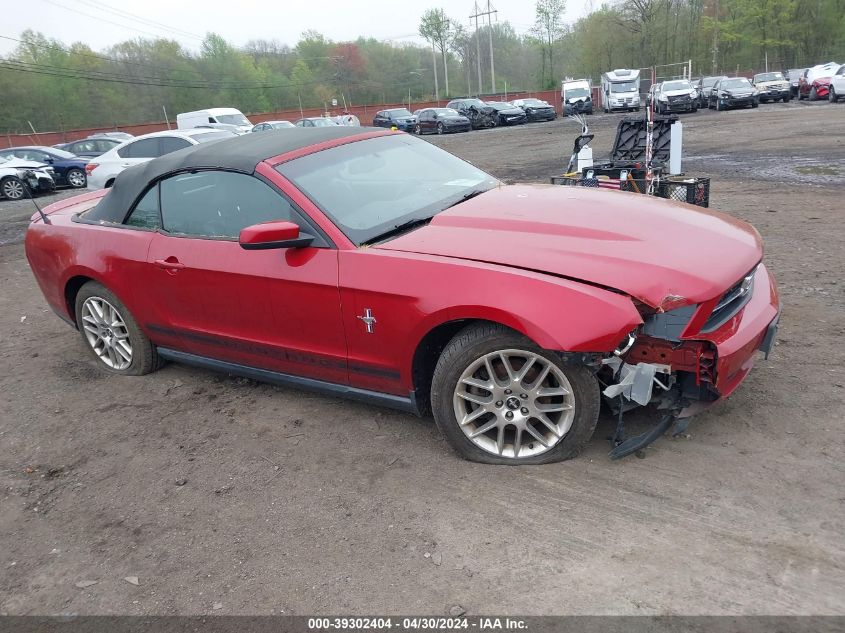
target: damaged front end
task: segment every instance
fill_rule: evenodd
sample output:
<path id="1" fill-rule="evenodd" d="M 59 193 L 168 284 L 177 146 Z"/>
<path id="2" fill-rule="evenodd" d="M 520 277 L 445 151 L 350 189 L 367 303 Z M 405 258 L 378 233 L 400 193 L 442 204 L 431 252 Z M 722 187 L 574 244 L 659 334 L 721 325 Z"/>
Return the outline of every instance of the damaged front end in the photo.
<path id="1" fill-rule="evenodd" d="M 617 417 L 617 428 L 612 439 L 614 447 L 609 456 L 615 459 L 637 452 L 661 436 L 672 427 L 672 435 L 678 435 L 687 428 L 691 416 L 732 393 L 750 371 L 758 350 L 768 356 L 773 345 L 778 323 L 779 305 L 775 283 L 761 263 L 722 294 L 705 302 L 685 305 L 684 297 L 670 296 L 655 309 L 638 302 L 644 324 L 627 336 L 614 351 L 603 358 L 598 374 L 605 400 Z M 654 405 L 661 414 L 659 422 L 646 433 L 630 438 L 625 436 L 624 414 L 632 408 Z"/>

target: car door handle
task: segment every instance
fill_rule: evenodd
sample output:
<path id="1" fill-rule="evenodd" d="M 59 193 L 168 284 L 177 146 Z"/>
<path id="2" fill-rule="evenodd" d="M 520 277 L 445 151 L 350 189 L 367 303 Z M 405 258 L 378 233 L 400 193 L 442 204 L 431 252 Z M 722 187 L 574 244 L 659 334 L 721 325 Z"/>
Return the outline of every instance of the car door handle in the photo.
<path id="1" fill-rule="evenodd" d="M 160 268 L 167 270 L 181 270 L 187 267 L 174 258 L 169 258 L 166 260 L 154 260 L 154 264 Z"/>

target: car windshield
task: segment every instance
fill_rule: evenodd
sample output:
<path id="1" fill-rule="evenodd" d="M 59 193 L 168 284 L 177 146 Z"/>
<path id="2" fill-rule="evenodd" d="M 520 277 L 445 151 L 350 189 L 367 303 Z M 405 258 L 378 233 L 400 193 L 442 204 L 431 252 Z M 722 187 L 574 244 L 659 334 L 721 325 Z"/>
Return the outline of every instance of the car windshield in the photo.
<path id="1" fill-rule="evenodd" d="M 468 108 L 471 107 L 482 108 L 485 106 L 484 102 L 479 99 L 468 99 L 463 101 L 463 105 Z"/>
<path id="2" fill-rule="evenodd" d="M 582 87 L 577 87 L 575 88 L 566 88 L 564 93 L 566 98 L 576 98 L 585 97 L 589 95 L 589 89 Z"/>
<path id="3" fill-rule="evenodd" d="M 199 143 L 204 143 L 228 138 L 232 138 L 237 135 L 229 131 L 221 130 L 222 131 L 217 131 L 194 135 L 191 137 Z"/>
<path id="4" fill-rule="evenodd" d="M 216 118 L 219 123 L 233 125 L 243 126 L 247 126 L 251 125 L 247 118 L 242 114 L 229 114 L 225 115 L 218 115 Z"/>
<path id="5" fill-rule="evenodd" d="M 405 109 L 395 109 L 393 110 L 388 110 L 387 113 L 391 118 L 398 118 L 409 117 L 413 116 L 409 110 Z"/>
<path id="6" fill-rule="evenodd" d="M 508 103 L 499 102 L 489 102 L 486 104 L 498 110 L 514 109 L 514 106 Z"/>
<path id="7" fill-rule="evenodd" d="M 721 88 L 724 89 L 751 88 L 750 83 L 747 79 L 743 78 L 731 78 L 722 81 Z"/>
<path id="8" fill-rule="evenodd" d="M 676 81 L 668 81 L 664 82 L 662 86 L 662 90 L 666 91 L 689 90 L 692 88 L 688 80 L 678 80 Z"/>
<path id="9" fill-rule="evenodd" d="M 712 77 L 706 77 L 702 79 L 702 87 L 711 87 L 722 77 L 716 76 Z"/>
<path id="10" fill-rule="evenodd" d="M 614 93 L 618 93 L 631 92 L 637 90 L 638 83 L 635 79 L 630 81 L 620 82 L 615 82 L 610 84 L 610 91 Z"/>
<path id="11" fill-rule="evenodd" d="M 772 72 L 768 73 L 757 74 L 754 78 L 755 82 L 762 82 L 782 80 L 784 79 L 783 74 L 779 72 Z"/>
<path id="12" fill-rule="evenodd" d="M 448 116 L 460 116 L 458 112 L 451 108 L 437 108 L 433 111 L 439 115 Z"/>
<path id="13" fill-rule="evenodd" d="M 525 99 L 520 102 L 524 106 L 547 106 L 547 103 L 538 99 Z M 569 92 L 567 89 L 567 95 Z"/>
<path id="14" fill-rule="evenodd" d="M 408 222 L 423 221 L 471 195 L 496 187 L 498 180 L 447 152 L 425 141 L 407 135 L 391 135 L 354 142 L 305 156 L 280 165 L 276 169 L 301 190 L 357 245 L 373 242 Z"/>

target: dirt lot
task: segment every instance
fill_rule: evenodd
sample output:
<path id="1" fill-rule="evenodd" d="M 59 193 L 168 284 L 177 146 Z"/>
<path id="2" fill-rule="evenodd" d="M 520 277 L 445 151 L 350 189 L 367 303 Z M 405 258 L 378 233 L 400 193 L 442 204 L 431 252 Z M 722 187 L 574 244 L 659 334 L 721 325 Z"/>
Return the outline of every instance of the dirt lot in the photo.
<path id="1" fill-rule="evenodd" d="M 586 453 L 576 460 L 549 466 L 517 468 L 481 466 L 462 461 L 449 450 L 430 420 L 173 365 L 145 378 L 117 378 L 100 373 L 85 353 L 80 338 L 49 311 L 27 266 L 20 241 L 31 203 L 0 202 L 0 367 L 0 613 L 250 614 L 445 613 L 456 604 L 473 614 L 845 614 L 845 488 L 843 442 L 845 299 L 845 106 L 793 103 L 725 113 L 702 112 L 684 117 L 687 172 L 713 177 L 712 206 L 752 222 L 767 240 L 767 260 L 780 282 L 784 307 L 779 345 L 732 398 L 694 420 L 685 438 L 658 440 L 642 459 L 607 460 L 610 419 L 604 417 Z M 431 139 L 508 181 L 544 181 L 567 161 L 576 125 L 559 122 Z M 596 157 L 608 152 L 617 116 L 592 116 Z"/>

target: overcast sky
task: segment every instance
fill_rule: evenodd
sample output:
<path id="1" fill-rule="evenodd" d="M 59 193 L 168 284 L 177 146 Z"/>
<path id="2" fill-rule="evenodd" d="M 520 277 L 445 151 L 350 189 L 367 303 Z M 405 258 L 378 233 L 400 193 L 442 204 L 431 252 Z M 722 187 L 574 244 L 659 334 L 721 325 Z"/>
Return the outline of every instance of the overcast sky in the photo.
<path id="1" fill-rule="evenodd" d="M 118 0 L 29 0 L 24 4 L 14 2 L 14 9 L 4 11 L 0 27 L 0 36 L 18 37 L 23 30 L 31 27 L 67 44 L 80 41 L 98 51 L 126 39 L 157 36 L 175 39 L 191 50 L 197 50 L 203 35 L 208 32 L 216 32 L 235 45 L 242 45 L 252 38 L 275 39 L 293 46 L 303 31 L 313 28 L 334 41 L 351 40 L 361 36 L 397 42 L 421 42 L 417 30 L 421 13 L 430 7 L 443 7 L 449 16 L 468 25 L 476 0 L 413 0 L 409 2 L 394 0 L 313 0 L 306 2 L 292 2 L 288 0 L 144 0 L 129 3 Z M 534 2 L 530 0 L 499 0 L 491 3 L 500 22 L 508 20 L 520 34 L 526 32 L 534 22 Z M 589 10 L 592 0 L 569 0 L 564 21 L 571 23 Z M 16 46 L 17 42 L 0 38 L 0 54 L 7 54 Z M 480 6 L 486 7 L 487 0 L 478 0 Z"/>

